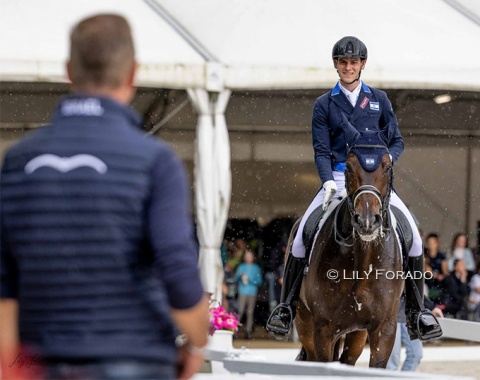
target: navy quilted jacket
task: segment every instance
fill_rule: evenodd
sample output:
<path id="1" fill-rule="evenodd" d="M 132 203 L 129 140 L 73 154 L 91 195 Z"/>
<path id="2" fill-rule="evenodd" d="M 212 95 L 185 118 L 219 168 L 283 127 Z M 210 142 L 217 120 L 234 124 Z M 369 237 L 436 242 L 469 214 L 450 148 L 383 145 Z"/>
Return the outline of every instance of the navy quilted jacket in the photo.
<path id="1" fill-rule="evenodd" d="M 1 298 L 18 298 L 20 309 L 20 332 L 22 342 L 46 357 L 75 358 L 127 358 L 169 363 L 176 362 L 175 329 L 169 315 L 169 308 L 189 308 L 199 301 L 203 293 L 197 269 L 197 251 L 194 243 L 189 204 L 189 193 L 182 165 L 165 143 L 145 136 L 138 127 L 140 118 L 129 108 L 110 99 L 78 95 L 65 98 L 60 103 L 51 124 L 32 133 L 6 153 L 1 176 Z"/>

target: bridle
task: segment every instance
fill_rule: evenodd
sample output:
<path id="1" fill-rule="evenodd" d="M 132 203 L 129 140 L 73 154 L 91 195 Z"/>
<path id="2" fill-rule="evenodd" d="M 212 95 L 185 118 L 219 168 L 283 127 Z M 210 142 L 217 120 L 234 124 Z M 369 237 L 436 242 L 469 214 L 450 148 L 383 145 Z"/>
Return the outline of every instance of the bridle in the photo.
<path id="1" fill-rule="evenodd" d="M 382 196 L 381 192 L 374 186 L 370 185 L 362 185 L 351 195 L 347 195 L 345 200 L 347 203 L 349 213 L 352 218 L 355 214 L 355 205 L 360 196 L 366 194 L 371 194 L 377 199 L 381 207 L 380 237 L 385 237 L 385 233 L 390 230 L 391 223 L 389 209 L 390 197 L 390 193 L 393 187 L 393 171 L 391 168 L 389 172 L 390 177 L 388 183 L 387 191 L 385 196 Z M 342 237 L 339 232 L 337 226 L 338 214 L 341 207 L 339 205 L 336 211 L 334 224 L 336 241 L 340 244 L 349 246 L 353 245 L 353 238 L 355 231 L 353 227 L 350 236 L 346 237 Z M 354 145 L 351 149 L 357 148 L 360 149 L 385 149 L 388 154 L 388 147 L 381 145 Z M 387 221 L 386 226 L 384 226 L 384 221 Z"/>

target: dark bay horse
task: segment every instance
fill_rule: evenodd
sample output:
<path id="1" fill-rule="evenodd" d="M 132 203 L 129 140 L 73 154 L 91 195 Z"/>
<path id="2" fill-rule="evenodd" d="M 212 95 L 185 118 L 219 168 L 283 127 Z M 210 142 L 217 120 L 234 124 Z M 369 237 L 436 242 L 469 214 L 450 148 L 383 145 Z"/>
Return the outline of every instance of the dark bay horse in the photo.
<path id="1" fill-rule="evenodd" d="M 354 365 L 362 352 L 368 335 L 371 351 L 369 367 L 386 367 L 394 343 L 397 321 L 396 317 L 403 286 L 402 275 L 402 257 L 395 233 L 390 225 L 388 202 L 393 179 L 392 162 L 385 146 L 370 145 L 358 147 L 376 150 L 378 161 L 376 170 L 366 171 L 357 154 L 349 153 L 346 162 L 346 184 L 347 196 L 327 218 L 315 241 L 309 269 L 303 280 L 295 321 L 302 347 L 298 360 L 329 362 L 339 360 L 343 363 Z"/>

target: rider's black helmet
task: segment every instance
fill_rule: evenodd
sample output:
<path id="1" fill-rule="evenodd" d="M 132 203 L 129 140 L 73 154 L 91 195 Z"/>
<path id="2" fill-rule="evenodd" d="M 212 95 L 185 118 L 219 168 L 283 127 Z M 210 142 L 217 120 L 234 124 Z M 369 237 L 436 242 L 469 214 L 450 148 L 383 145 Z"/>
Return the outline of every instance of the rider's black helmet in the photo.
<path id="1" fill-rule="evenodd" d="M 367 60 L 367 49 L 364 43 L 357 38 L 352 36 L 346 36 L 339 40 L 334 46 L 332 52 L 332 59 L 336 59 L 340 57 L 358 57 L 363 60 Z"/>

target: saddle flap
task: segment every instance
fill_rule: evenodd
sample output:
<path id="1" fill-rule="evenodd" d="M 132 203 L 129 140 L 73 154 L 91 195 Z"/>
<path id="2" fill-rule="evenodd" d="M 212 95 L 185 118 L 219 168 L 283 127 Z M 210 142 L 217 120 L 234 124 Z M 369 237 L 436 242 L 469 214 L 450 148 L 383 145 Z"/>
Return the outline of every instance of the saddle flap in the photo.
<path id="1" fill-rule="evenodd" d="M 399 237 L 402 250 L 403 257 L 404 263 L 404 268 L 406 267 L 406 263 L 408 256 L 408 254 L 413 244 L 413 233 L 411 229 L 410 224 L 408 220 L 402 211 L 397 207 L 390 204 L 390 208 L 396 221 L 396 225 L 395 228 Z"/>

